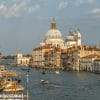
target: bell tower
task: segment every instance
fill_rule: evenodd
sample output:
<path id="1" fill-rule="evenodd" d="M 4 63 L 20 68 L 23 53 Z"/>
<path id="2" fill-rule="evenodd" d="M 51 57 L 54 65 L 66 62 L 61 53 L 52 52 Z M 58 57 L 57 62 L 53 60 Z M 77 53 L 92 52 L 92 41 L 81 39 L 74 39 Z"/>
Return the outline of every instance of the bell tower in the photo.
<path id="1" fill-rule="evenodd" d="M 19 59 L 23 57 L 23 54 L 20 52 L 18 52 L 17 55 L 17 59 Z"/>

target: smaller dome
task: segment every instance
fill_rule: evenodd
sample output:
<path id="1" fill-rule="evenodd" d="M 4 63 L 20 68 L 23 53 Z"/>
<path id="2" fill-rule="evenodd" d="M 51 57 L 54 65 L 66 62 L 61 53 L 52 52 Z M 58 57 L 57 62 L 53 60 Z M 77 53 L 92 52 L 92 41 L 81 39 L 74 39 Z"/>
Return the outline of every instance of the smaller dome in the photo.
<path id="1" fill-rule="evenodd" d="M 67 36 L 67 40 L 74 40 L 74 36 Z"/>

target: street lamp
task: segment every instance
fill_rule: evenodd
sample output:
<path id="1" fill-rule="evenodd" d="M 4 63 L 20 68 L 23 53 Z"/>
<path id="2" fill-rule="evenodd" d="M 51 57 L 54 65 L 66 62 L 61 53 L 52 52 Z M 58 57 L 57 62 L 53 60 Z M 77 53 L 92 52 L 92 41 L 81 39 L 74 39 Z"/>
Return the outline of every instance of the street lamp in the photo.
<path id="1" fill-rule="evenodd" d="M 29 69 L 27 69 L 27 76 L 26 74 L 27 82 L 27 100 L 29 100 L 29 96 L 28 89 L 29 77 Z"/>
<path id="2" fill-rule="evenodd" d="M 26 77 L 26 85 L 27 95 L 26 93 L 27 100 L 29 100 L 29 93 L 28 89 L 29 77 L 29 70 L 31 69 L 24 69 L 26 70 L 23 70 L 27 72 Z"/>
<path id="3" fill-rule="evenodd" d="M 27 78 L 27 100 L 29 100 L 29 96 L 28 89 L 29 77 L 29 73 L 28 75 L 29 70 L 27 70 L 27 76 L 26 74 Z"/>

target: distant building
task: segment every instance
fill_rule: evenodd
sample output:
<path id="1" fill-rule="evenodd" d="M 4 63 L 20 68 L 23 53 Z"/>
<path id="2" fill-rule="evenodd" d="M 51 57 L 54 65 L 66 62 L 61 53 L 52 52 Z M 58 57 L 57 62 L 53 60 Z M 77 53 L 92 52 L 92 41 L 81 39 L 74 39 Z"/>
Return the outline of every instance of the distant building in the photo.
<path id="1" fill-rule="evenodd" d="M 68 55 L 66 56 L 68 57 L 65 56 L 64 61 L 66 57 L 66 69 L 68 69 L 74 71 L 79 71 L 83 69 L 81 68 L 80 70 L 80 64 L 81 58 L 86 56 L 95 54 L 96 55 L 100 55 L 100 48 L 93 47 L 82 45 L 81 46 L 77 46 L 69 48 L 66 50 L 65 55 Z M 64 52 L 63 55 L 64 57 Z"/>
<path id="2" fill-rule="evenodd" d="M 38 68 L 44 68 L 45 64 L 45 57 L 44 59 L 45 52 L 46 52 L 52 49 L 50 44 L 44 44 L 46 45 L 41 45 L 33 49 L 32 54 L 32 66 Z"/>
<path id="3" fill-rule="evenodd" d="M 80 58 L 80 70 L 85 71 L 91 71 L 92 73 L 93 70 L 97 70 L 97 67 L 98 67 L 99 71 L 100 70 L 99 66 L 100 67 L 100 65 L 98 66 L 97 65 L 99 64 L 100 62 L 97 64 L 96 60 L 97 61 L 100 61 L 100 56 L 100 55 L 94 54 L 90 54 L 92 55 L 88 55 Z M 94 67 L 93 68 L 93 66 L 94 66 Z"/>
<path id="4" fill-rule="evenodd" d="M 31 57 L 27 57 L 25 56 L 20 52 L 17 53 L 16 61 L 18 66 L 29 66 L 30 61 Z"/>
<path id="5" fill-rule="evenodd" d="M 57 47 L 52 47 L 52 49 L 48 51 L 46 51 L 44 56 L 45 60 L 45 66 L 51 69 L 62 69 L 61 62 L 61 49 Z"/>
<path id="6" fill-rule="evenodd" d="M 32 66 L 38 68 L 44 68 L 57 69 L 61 69 L 61 60 L 60 62 L 61 58 L 60 59 L 61 55 L 61 49 L 57 47 L 53 47 L 53 46 L 49 44 L 45 44 L 45 45 L 38 46 L 38 47 L 33 49 L 32 56 L 33 60 L 32 58 L 33 61 Z"/>
<path id="7" fill-rule="evenodd" d="M 100 73 L 100 56 L 99 59 L 95 59 L 92 65 L 92 71 L 98 73 Z"/>

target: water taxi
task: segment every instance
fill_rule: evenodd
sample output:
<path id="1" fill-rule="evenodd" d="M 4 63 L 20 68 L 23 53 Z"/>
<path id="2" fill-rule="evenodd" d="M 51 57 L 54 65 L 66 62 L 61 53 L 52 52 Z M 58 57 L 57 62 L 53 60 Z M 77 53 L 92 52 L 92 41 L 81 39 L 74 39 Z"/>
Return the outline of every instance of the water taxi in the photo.
<path id="1" fill-rule="evenodd" d="M 41 80 L 41 83 L 44 84 L 48 84 L 49 83 L 48 80 Z"/>
<path id="2" fill-rule="evenodd" d="M 10 81 L 4 80 L 0 83 L 1 85 L 1 90 L 4 92 L 20 92 L 24 91 L 24 87 L 21 85 L 19 85 L 17 81 Z"/>
<path id="3" fill-rule="evenodd" d="M 61 73 L 59 71 L 55 71 L 56 75 L 57 74 Z"/>

